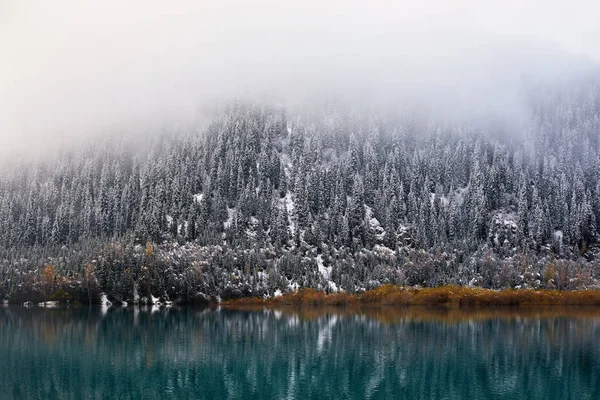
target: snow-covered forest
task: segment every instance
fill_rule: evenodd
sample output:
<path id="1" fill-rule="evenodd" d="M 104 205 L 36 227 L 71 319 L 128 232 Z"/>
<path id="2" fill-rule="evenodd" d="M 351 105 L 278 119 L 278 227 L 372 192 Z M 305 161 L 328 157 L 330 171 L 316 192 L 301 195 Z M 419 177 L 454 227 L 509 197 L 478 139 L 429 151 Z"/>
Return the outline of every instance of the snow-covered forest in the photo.
<path id="1" fill-rule="evenodd" d="M 177 135 L 150 135 L 138 141 L 94 140 L 83 147 L 66 151 L 53 161 L 21 163 L 2 173 L 0 190 L 0 298 L 21 301 L 37 293 L 38 297 L 96 302 L 101 291 L 114 301 L 142 301 L 153 296 L 182 302 L 255 295 L 271 295 L 304 286 L 330 291 L 361 291 L 386 283 L 428 286 L 447 284 L 474 285 L 492 288 L 522 287 L 571 289 L 597 286 L 600 275 L 597 241 L 600 218 L 600 82 L 595 75 L 564 86 L 536 87 L 528 98 L 530 117 L 525 128 L 513 133 L 510 127 L 485 123 L 450 122 L 374 110 L 359 111 L 331 102 L 317 112 L 297 113 L 280 106 L 233 102 L 204 130 Z"/>

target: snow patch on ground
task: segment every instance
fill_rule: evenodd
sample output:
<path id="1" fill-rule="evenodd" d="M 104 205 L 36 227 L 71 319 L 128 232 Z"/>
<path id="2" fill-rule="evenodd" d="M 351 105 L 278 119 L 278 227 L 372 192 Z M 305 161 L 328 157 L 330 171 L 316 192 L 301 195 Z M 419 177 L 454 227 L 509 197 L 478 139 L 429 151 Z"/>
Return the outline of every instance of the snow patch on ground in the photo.
<path id="1" fill-rule="evenodd" d="M 102 292 L 100 301 L 101 305 L 101 313 L 104 317 L 106 315 L 108 310 L 111 306 L 112 304 L 108 299 L 105 293 L 103 293 Z"/>
<path id="2" fill-rule="evenodd" d="M 369 220 L 370 229 L 374 232 L 376 238 L 380 241 L 384 240 L 385 235 L 386 233 L 382 226 L 381 226 L 379 220 L 373 217 Z"/>
<path id="3" fill-rule="evenodd" d="M 329 279 L 328 284 L 329 290 L 333 292 L 337 292 L 341 290 L 337 285 L 336 283 L 330 280 Z"/>
<path id="4" fill-rule="evenodd" d="M 295 205 L 290 192 L 288 191 L 283 199 L 280 199 L 280 205 L 281 207 L 285 206 L 287 211 L 288 219 L 288 228 L 292 236 L 295 234 L 296 226 L 292 217 L 294 213 Z"/>
<path id="5" fill-rule="evenodd" d="M 195 194 L 194 193 L 193 198 L 196 203 L 201 203 L 203 201 L 204 195 L 203 193 L 198 193 L 200 194 Z"/>
<path id="6" fill-rule="evenodd" d="M 455 197 L 457 205 L 462 205 L 466 191 L 468 190 L 468 187 L 463 187 L 465 188 L 458 188 L 455 192 Z"/>
<path id="7" fill-rule="evenodd" d="M 319 272 L 324 279 L 329 280 L 331 275 L 332 267 L 325 267 L 323 261 L 322 255 L 317 255 L 316 260 L 318 267 Z"/>
<path id="8" fill-rule="evenodd" d="M 227 211 L 228 215 L 228 219 L 224 222 L 224 228 L 227 229 L 230 227 L 233 222 L 234 219 L 236 214 L 236 209 L 234 208 L 229 208 L 228 206 Z"/>
<path id="9" fill-rule="evenodd" d="M 556 230 L 553 235 L 555 240 L 562 243 L 563 239 L 563 232 L 560 230 Z"/>
<path id="10" fill-rule="evenodd" d="M 367 220 L 368 218 L 369 224 L 369 228 L 374 234 L 378 241 L 382 241 L 385 236 L 385 231 L 378 220 L 378 219 L 373 216 L 373 212 L 371 207 L 365 205 L 366 215 Z"/>
<path id="11" fill-rule="evenodd" d="M 280 157 L 281 163 L 284 169 L 284 172 L 287 178 L 289 179 L 291 175 L 292 163 L 290 156 L 284 153 L 280 155 Z"/>
<path id="12" fill-rule="evenodd" d="M 104 293 L 102 293 L 100 297 L 100 302 L 102 306 L 105 306 L 110 307 L 112 304 L 108 299 L 106 294 Z"/>
<path id="13" fill-rule="evenodd" d="M 273 296 L 274 298 L 281 297 L 282 295 L 282 293 L 280 289 L 278 289 L 274 292 Z"/>

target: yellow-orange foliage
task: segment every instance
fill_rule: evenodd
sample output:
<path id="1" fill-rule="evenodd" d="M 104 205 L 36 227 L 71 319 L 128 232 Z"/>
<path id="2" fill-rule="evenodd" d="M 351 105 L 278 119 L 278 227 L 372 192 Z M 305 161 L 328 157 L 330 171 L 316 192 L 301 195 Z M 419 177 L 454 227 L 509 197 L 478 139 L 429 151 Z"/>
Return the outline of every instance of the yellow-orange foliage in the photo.
<path id="1" fill-rule="evenodd" d="M 145 253 L 146 257 L 149 257 L 153 255 L 154 254 L 154 250 L 153 245 L 149 242 L 147 242 L 145 249 Z"/>
<path id="2" fill-rule="evenodd" d="M 42 278 L 43 282 L 48 284 L 53 282 L 56 276 L 56 268 L 52 265 L 46 265 L 43 270 L 42 273 Z"/>
<path id="3" fill-rule="evenodd" d="M 378 288 L 359 294 L 350 294 L 344 292 L 329 294 L 311 289 L 303 289 L 275 298 L 246 298 L 226 301 L 221 304 L 225 306 L 253 305 L 274 306 L 308 306 L 331 305 L 411 305 L 434 306 L 463 307 L 484 306 L 526 306 L 549 305 L 585 305 L 600 306 L 600 290 L 581 290 L 577 291 L 509 289 L 499 291 L 479 288 L 470 288 L 455 286 L 447 286 L 432 288 L 418 288 L 384 285 Z"/>

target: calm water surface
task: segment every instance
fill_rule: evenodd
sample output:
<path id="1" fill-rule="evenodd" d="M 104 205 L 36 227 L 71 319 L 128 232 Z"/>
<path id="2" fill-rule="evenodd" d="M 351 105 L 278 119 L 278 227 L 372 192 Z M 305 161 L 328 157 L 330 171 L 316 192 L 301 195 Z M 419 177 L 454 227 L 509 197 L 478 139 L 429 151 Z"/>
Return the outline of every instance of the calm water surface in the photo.
<path id="1" fill-rule="evenodd" d="M 0 398 L 5 399 L 322 399 L 534 399 L 600 399 L 600 310 L 563 309 L 485 310 L 476 312 L 418 309 L 320 310 L 242 311 L 188 308 L 161 310 L 125 308 L 104 310 L 92 308 L 56 309 L 11 307 L 0 308 Z"/>

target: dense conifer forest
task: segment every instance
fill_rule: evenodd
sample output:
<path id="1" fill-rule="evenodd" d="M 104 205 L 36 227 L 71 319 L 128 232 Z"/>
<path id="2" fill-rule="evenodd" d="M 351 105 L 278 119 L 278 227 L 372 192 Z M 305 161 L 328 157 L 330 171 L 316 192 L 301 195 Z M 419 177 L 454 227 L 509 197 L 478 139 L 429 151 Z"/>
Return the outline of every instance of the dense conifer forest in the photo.
<path id="1" fill-rule="evenodd" d="M 364 108 L 359 110 L 330 102 L 314 111 L 298 112 L 279 106 L 248 102 L 232 102 L 200 132 L 154 134 L 132 140 L 97 139 L 80 148 L 66 150 L 51 161 L 24 162 L 2 171 L 0 190 L 0 297 L 11 301 L 40 300 L 98 301 L 102 291 L 114 302 L 148 302 L 155 298 L 183 302 L 207 301 L 244 296 L 274 296 L 303 286 L 329 291 L 363 291 L 388 283 L 427 286 L 450 284 L 491 288 L 549 288 L 568 289 L 597 287 L 600 276 L 597 241 L 600 218 L 600 82 L 595 76 L 563 86 L 531 88 L 527 99 L 529 118 L 523 128 L 504 124 L 459 122 Z"/>

